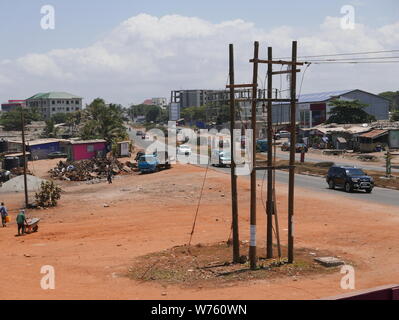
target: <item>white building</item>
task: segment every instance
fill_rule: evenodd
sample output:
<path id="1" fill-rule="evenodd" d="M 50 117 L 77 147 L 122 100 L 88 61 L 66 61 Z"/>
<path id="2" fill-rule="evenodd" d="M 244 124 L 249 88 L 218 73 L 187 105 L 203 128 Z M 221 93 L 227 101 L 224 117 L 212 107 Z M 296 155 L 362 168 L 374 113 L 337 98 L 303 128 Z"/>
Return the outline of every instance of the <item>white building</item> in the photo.
<path id="1" fill-rule="evenodd" d="M 167 98 L 161 97 L 158 97 L 150 99 L 152 100 L 152 104 L 155 105 L 162 107 L 166 107 L 168 103 L 167 100 Z"/>
<path id="2" fill-rule="evenodd" d="M 50 118 L 55 114 L 60 113 L 68 113 L 77 111 L 82 109 L 82 97 L 77 96 L 64 92 L 51 92 L 47 93 L 39 93 L 25 100 L 27 107 L 36 107 L 46 120 Z"/>

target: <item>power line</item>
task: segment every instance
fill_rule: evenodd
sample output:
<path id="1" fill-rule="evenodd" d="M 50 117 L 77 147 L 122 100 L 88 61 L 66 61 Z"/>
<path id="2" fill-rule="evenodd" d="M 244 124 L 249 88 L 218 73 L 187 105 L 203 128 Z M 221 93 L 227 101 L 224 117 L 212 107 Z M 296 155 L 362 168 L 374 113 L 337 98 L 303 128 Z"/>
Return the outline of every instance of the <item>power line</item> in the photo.
<path id="1" fill-rule="evenodd" d="M 334 61 L 316 62 L 312 62 L 312 64 L 373 64 L 392 63 L 399 63 L 399 60 L 394 60 L 392 61 Z"/>
<path id="2" fill-rule="evenodd" d="M 336 54 L 332 54 L 316 55 L 300 56 L 297 58 L 309 58 L 326 57 L 341 56 L 356 55 L 373 54 L 388 53 L 399 52 L 399 49 L 394 49 L 396 50 L 387 50 L 379 51 L 361 52 L 346 53 Z M 280 59 L 286 59 L 291 57 L 280 57 L 282 58 L 277 58 Z"/>
<path id="3" fill-rule="evenodd" d="M 377 60 L 394 59 L 398 59 L 399 57 L 399 56 L 392 56 L 390 57 L 356 57 L 337 59 L 326 59 L 312 60 L 312 59 L 305 61 L 308 62 L 313 62 L 335 61 L 339 61 L 358 60 Z"/>

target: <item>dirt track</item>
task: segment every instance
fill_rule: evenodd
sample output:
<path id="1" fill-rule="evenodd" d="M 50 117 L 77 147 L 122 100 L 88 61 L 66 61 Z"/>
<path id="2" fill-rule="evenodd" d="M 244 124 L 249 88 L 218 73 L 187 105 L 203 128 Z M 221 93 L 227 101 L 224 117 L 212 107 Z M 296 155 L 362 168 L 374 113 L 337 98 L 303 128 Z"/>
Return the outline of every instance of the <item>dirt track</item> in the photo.
<path id="1" fill-rule="evenodd" d="M 173 169 L 154 174 L 127 176 L 116 178 L 112 184 L 61 183 L 65 191 L 57 208 L 27 212 L 42 219 L 39 232 L 21 237 L 16 237 L 15 213 L 23 200 L 23 194 L 4 194 L 3 200 L 11 213 L 13 223 L 6 228 L 0 229 L 0 248 L 2 265 L 0 299 L 228 299 L 314 299 L 345 292 L 340 287 L 341 273 L 292 279 L 263 280 L 224 288 L 205 289 L 200 287 L 185 289 L 176 286 L 164 287 L 160 285 L 133 281 L 123 276 L 137 256 L 165 249 L 188 242 L 204 170 L 190 165 L 176 165 Z M 330 251 L 341 257 L 356 262 L 356 289 L 360 289 L 399 282 L 399 250 L 398 246 L 399 207 L 364 204 L 346 199 L 333 192 L 328 197 L 296 188 L 296 202 L 295 229 L 297 246 Z M 210 169 L 194 236 L 193 243 L 209 243 L 228 240 L 230 225 L 229 176 Z M 240 178 L 239 185 L 240 232 L 241 240 L 249 240 L 249 186 L 247 178 Z M 44 265 L 54 265 L 56 276 L 56 290 L 43 290 L 40 286 L 40 268 Z M 278 197 L 282 240 L 286 239 L 286 185 L 279 185 Z M 265 239 L 265 227 L 264 210 L 258 192 L 258 241 L 263 243 Z M 44 176 L 50 164 L 57 161 L 36 161 L 34 171 L 37 175 Z"/>

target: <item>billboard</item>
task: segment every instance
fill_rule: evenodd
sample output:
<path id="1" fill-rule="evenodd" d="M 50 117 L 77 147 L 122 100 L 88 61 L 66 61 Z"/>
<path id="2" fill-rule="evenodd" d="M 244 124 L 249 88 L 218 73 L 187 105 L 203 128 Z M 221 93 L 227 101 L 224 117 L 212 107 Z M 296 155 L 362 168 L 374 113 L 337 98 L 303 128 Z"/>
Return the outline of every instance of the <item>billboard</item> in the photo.
<path id="1" fill-rule="evenodd" d="M 170 103 L 169 112 L 169 121 L 176 121 L 180 119 L 180 104 L 176 103 Z"/>

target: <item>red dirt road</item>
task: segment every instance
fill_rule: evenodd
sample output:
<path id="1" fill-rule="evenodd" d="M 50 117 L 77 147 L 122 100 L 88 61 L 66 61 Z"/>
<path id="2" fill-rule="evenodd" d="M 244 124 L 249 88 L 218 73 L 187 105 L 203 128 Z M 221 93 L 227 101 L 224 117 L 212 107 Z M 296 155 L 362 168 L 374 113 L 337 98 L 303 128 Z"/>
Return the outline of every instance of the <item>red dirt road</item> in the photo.
<path id="1" fill-rule="evenodd" d="M 164 287 L 157 284 L 134 281 L 124 276 L 135 257 L 184 244 L 188 242 L 203 177 L 204 169 L 188 165 L 177 165 L 170 170 L 144 175 L 127 175 L 116 178 L 111 186 L 105 183 L 94 184 L 61 182 L 64 192 L 58 207 L 46 210 L 29 210 L 28 215 L 42 218 L 39 232 L 21 237 L 16 237 L 15 215 L 23 200 L 23 193 L 0 194 L 1 200 L 5 202 L 11 213 L 12 224 L 0 230 L 1 273 L 0 299 L 315 299 L 346 292 L 340 288 L 340 280 L 343 275 L 339 273 L 292 278 L 288 278 L 241 283 L 221 288 L 194 287 L 188 289 L 177 286 Z M 331 195 L 327 196 L 296 188 L 295 228 L 296 246 L 328 251 L 355 263 L 356 289 L 361 289 L 399 282 L 399 249 L 397 245 L 399 238 L 399 207 L 366 204 L 349 200 L 332 191 Z M 230 230 L 230 193 L 229 176 L 210 169 L 192 243 L 210 243 L 227 240 Z M 239 186 L 240 234 L 241 240 L 249 240 L 249 180 L 240 177 Z M 278 185 L 279 216 L 282 240 L 286 243 L 286 185 Z M 40 272 L 42 265 L 52 265 L 55 269 L 55 290 L 41 290 L 40 281 L 43 276 Z M 258 191 L 258 243 L 265 243 L 265 216 L 260 195 Z M 42 177 L 55 161 L 36 161 L 34 172 Z"/>

